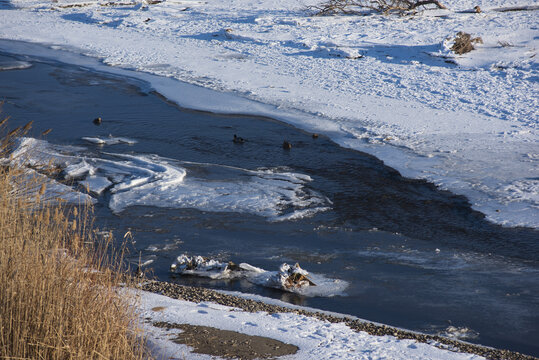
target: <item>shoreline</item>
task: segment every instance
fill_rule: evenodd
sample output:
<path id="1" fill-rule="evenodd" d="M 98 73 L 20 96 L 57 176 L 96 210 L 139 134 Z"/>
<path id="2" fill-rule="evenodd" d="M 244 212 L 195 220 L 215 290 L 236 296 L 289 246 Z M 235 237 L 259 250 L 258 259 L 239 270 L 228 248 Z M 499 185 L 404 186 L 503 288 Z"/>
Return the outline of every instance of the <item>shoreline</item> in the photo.
<path id="1" fill-rule="evenodd" d="M 322 312 L 281 306 L 222 293 L 211 289 L 186 286 L 161 281 L 151 280 L 140 285 L 139 289 L 145 291 L 162 295 L 172 298 L 196 303 L 209 302 L 225 306 L 239 308 L 247 312 L 266 312 L 270 314 L 277 313 L 293 313 L 311 317 L 332 323 L 343 323 L 353 330 L 358 332 L 362 331 L 374 336 L 393 336 L 399 339 L 408 339 L 432 345 L 441 349 L 458 352 L 475 354 L 493 360 L 537 360 L 538 358 L 510 350 L 498 349 L 451 339 L 435 335 L 430 335 L 370 322 L 365 320 L 355 319 L 342 313 L 342 317 Z"/>

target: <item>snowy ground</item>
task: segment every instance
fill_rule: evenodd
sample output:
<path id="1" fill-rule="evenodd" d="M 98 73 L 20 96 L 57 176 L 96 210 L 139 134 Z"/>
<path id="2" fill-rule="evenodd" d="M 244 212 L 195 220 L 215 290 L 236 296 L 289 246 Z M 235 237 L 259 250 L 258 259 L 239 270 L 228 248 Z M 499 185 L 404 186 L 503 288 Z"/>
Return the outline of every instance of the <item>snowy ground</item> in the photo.
<path id="1" fill-rule="evenodd" d="M 142 316 L 145 320 L 144 327 L 149 344 L 154 350 L 159 359 L 214 359 L 215 357 L 190 353 L 190 347 L 171 341 L 180 330 L 167 330 L 153 326 L 154 322 L 161 322 L 211 326 L 224 330 L 229 330 L 249 335 L 267 337 L 298 346 L 297 354 L 279 357 L 279 359 L 404 359 L 472 359 L 477 360 L 485 358 L 475 355 L 451 352 L 431 345 L 409 340 L 398 339 L 391 336 L 375 336 L 362 332 L 355 332 L 342 323 L 331 323 L 306 316 L 292 313 L 281 313 L 269 314 L 264 312 L 252 313 L 208 302 L 196 303 L 172 299 L 164 296 L 140 291 L 141 298 Z"/>
<path id="2" fill-rule="evenodd" d="M 381 15 L 312 17 L 306 8 L 319 0 L 234 0 L 224 1 L 166 0 L 153 6 L 141 1 L 61 0 L 5 0 L 0 2 L 0 38 L 42 43 L 57 49 L 93 56 L 118 69 L 137 70 L 130 75 L 150 81 L 155 89 L 183 106 L 232 113 L 239 112 L 273 116 L 307 130 L 325 134 L 341 145 L 372 153 L 407 176 L 425 178 L 453 191 L 468 196 L 475 208 L 485 213 L 490 220 L 507 225 L 539 226 L 539 184 L 537 130 L 539 91 L 537 57 L 539 34 L 536 10 L 501 12 L 494 9 L 519 5 L 539 6 L 537 2 L 445 0 L 449 10 L 427 11 L 412 17 L 386 16 Z M 459 31 L 464 31 L 484 39 L 474 52 L 458 57 L 451 56 L 443 42 Z M 484 11 L 480 14 L 459 12 L 477 5 Z M 189 87 L 173 79 L 203 87 Z"/>

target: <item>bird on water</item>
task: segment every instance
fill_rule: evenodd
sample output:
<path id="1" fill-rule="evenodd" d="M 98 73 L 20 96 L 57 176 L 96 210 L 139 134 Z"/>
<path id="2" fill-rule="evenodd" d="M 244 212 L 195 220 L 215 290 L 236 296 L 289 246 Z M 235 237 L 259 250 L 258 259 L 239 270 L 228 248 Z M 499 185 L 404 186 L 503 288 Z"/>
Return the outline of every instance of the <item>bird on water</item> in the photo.
<path id="1" fill-rule="evenodd" d="M 238 137 L 235 133 L 234 135 L 233 142 L 237 144 L 241 144 L 245 143 L 246 140 L 244 138 L 240 137 Z"/>

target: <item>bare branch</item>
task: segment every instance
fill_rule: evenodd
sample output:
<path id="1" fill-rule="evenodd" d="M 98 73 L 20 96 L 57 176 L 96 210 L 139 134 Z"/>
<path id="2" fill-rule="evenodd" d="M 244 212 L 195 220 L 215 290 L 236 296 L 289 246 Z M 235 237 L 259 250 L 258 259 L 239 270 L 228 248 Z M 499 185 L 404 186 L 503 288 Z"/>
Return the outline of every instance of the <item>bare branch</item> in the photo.
<path id="1" fill-rule="evenodd" d="M 448 8 L 439 2 L 440 1 L 434 0 L 427 0 L 423 1 L 418 1 L 411 5 L 410 10 L 414 9 L 420 6 L 428 5 L 432 4 L 437 6 L 440 9 L 446 9 Z"/>
<path id="2" fill-rule="evenodd" d="M 367 9 L 386 14 L 392 12 L 403 13 L 408 11 L 412 11 L 421 6 L 434 5 L 440 9 L 447 9 L 439 0 L 421 0 L 417 1 L 407 0 L 329 0 L 324 3 L 309 7 L 316 11 L 315 15 L 352 14 L 356 14 L 360 13 L 362 9 Z"/>

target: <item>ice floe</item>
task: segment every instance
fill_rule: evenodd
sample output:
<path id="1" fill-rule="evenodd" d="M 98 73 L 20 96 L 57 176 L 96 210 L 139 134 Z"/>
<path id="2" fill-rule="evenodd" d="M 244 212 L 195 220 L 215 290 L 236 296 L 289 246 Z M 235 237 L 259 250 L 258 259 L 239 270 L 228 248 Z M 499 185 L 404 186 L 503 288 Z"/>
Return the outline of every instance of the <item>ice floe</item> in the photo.
<path id="1" fill-rule="evenodd" d="M 113 137 L 112 135 L 108 137 L 82 137 L 82 139 L 88 142 L 100 145 L 105 145 L 126 144 L 135 144 L 136 140 L 123 137 Z"/>
<path id="2" fill-rule="evenodd" d="M 99 156 L 82 147 L 54 145 L 46 141 L 30 138 L 21 138 L 12 152 L 15 160 L 21 164 L 37 169 L 54 166 L 60 174 L 65 185 L 51 179 L 51 183 L 66 189 L 73 193 L 84 190 L 97 196 L 110 189 L 111 194 L 109 205 L 112 211 L 118 213 L 129 207 L 138 205 L 174 208 L 191 208 L 204 211 L 248 213 L 265 217 L 269 220 L 276 221 L 290 220 L 314 215 L 319 212 L 328 210 L 331 203 L 327 198 L 308 188 L 307 184 L 313 180 L 307 175 L 276 169 L 259 169 L 251 170 L 212 164 L 201 164 L 164 158 L 154 155 L 135 155 L 111 153 L 103 153 Z M 88 196 L 80 193 L 82 197 Z"/>
<path id="3" fill-rule="evenodd" d="M 299 266 L 299 264 L 292 265 L 284 263 L 280 266 L 278 271 L 268 271 L 254 266 L 247 263 L 236 264 L 232 262 L 222 262 L 218 260 L 199 256 L 189 256 L 185 254 L 181 254 L 171 266 L 170 270 L 174 273 L 182 275 L 190 275 L 204 277 L 212 279 L 245 279 L 250 282 L 262 286 L 275 288 L 308 296 L 329 296 L 343 295 L 348 284 L 345 280 L 330 279 L 320 274 L 310 273 Z"/>
<path id="4" fill-rule="evenodd" d="M 26 69 L 31 67 L 33 65 L 30 63 L 25 61 L 11 60 L 0 60 L 0 71 L 17 70 Z"/>
<path id="5" fill-rule="evenodd" d="M 479 333 L 473 330 L 466 327 L 458 327 L 450 325 L 444 330 L 438 333 L 438 335 L 446 337 L 453 339 L 464 340 L 469 340 L 477 338 L 479 335 Z"/>

